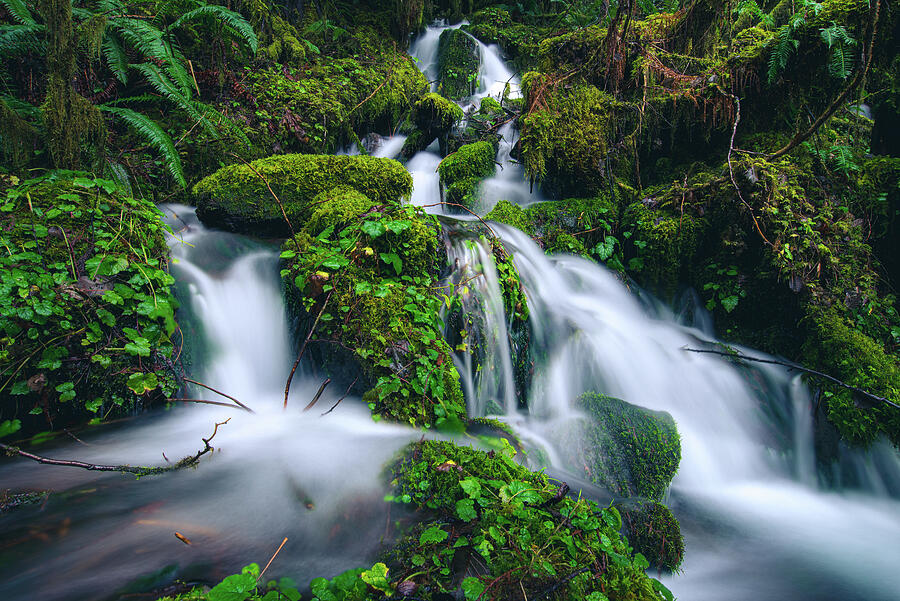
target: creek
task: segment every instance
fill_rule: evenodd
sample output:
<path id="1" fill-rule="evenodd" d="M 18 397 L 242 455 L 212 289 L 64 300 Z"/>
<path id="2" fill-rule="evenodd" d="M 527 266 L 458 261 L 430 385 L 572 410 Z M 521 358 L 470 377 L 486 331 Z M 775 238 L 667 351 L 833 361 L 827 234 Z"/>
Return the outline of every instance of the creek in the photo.
<path id="1" fill-rule="evenodd" d="M 216 453 L 197 468 L 141 479 L 7 460 L 0 469 L 1 488 L 54 490 L 44 501 L 0 516 L 0 599 L 105 599 L 164 585 L 175 579 L 219 579 L 253 560 L 263 564 L 286 535 L 288 541 L 271 570 L 301 582 L 371 563 L 383 542 L 390 540 L 399 509 L 382 501 L 381 467 L 398 449 L 422 434 L 401 426 L 374 422 L 360 400 L 348 396 L 330 415 L 320 415 L 343 395 L 343 386 L 331 385 L 311 412 L 300 412 L 322 383 L 314 366 L 303 364 L 294 379 L 288 412 L 282 411 L 283 387 L 295 355 L 279 280 L 277 245 L 203 228 L 188 206 L 162 206 L 172 229 L 173 270 L 183 306 L 180 317 L 195 364 L 192 376 L 240 399 L 257 413 L 193 404 L 152 412 L 40 450 L 45 455 L 101 463 L 159 464 L 197 452 L 217 421 L 232 418 L 215 436 Z M 709 318 L 689 295 L 677 313 L 594 262 L 570 256 L 547 256 L 527 235 L 506 226 L 492 225 L 513 257 L 528 299 L 534 375 L 526 396 L 516 390 L 509 329 L 490 248 L 476 236 L 457 236 L 448 252 L 458 278 L 471 278 L 464 309 L 484 326 L 482 369 L 464 352 L 456 357 L 472 416 L 493 411 L 509 422 L 556 476 L 575 484 L 558 459 L 568 423 L 581 418 L 570 404 L 583 391 L 595 390 L 674 415 L 682 440 L 682 462 L 666 499 L 682 526 L 687 551 L 682 574 L 661 577 L 680 599 L 892 600 L 900 588 L 900 458 L 885 442 L 863 452 L 844 448 L 828 473 L 816 465 L 814 438 L 816 400 L 797 378 L 779 367 L 739 367 L 721 358 L 684 351 L 715 342 Z M 510 156 L 517 135 L 511 123 L 503 130 L 496 174 L 482 185 L 483 210 L 502 198 L 525 204 L 541 200 Z M 439 214 L 440 184 L 434 169 L 441 158 L 433 149 L 420 152 L 406 164 L 416 184 L 412 202 Z M 495 48 L 478 43 L 482 61 L 479 90 L 464 106 L 509 87 L 516 95 L 518 81 Z M 410 50 L 427 75 L 433 70 L 440 27 L 429 27 Z M 385 140 L 377 154 L 396 157 L 404 140 L 399 136 Z M 216 398 L 196 387 L 187 396 Z M 460 227 L 456 218 L 442 217 L 448 229 Z M 176 531 L 191 541 L 189 546 L 174 536 Z"/>

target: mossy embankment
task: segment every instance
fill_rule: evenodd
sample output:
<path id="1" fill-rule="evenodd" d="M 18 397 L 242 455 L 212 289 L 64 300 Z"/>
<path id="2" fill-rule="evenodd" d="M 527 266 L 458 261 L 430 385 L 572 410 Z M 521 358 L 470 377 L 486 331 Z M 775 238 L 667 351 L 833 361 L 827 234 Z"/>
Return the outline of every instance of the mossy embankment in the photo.
<path id="1" fill-rule="evenodd" d="M 0 362 L 3 366 L 0 382 L 0 418 L 21 420 L 26 431 L 59 429 L 96 418 L 124 415 L 163 399 L 175 390 L 176 302 L 170 288 L 174 280 L 168 273 L 168 250 L 164 236 L 168 230 L 154 204 L 125 195 L 112 182 L 83 173 L 71 172 L 19 183 L 7 180 L 0 207 L 0 245 L 5 250 L 0 260 Z"/>

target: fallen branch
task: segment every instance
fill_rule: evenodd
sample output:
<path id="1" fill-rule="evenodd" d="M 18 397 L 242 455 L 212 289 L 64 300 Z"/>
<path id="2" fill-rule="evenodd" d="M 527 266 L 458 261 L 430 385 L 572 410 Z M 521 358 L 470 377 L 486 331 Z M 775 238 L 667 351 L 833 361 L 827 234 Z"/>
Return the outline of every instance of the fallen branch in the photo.
<path id="1" fill-rule="evenodd" d="M 225 421 L 216 423 L 212 434 L 207 438 L 201 438 L 205 446 L 194 455 L 185 457 L 172 466 L 152 467 L 121 465 L 92 464 L 80 461 L 54 459 L 41 456 L 24 451 L 17 447 L 0 443 L 0 448 L 11 456 L 19 455 L 42 464 L 70 467 L 75 467 L 91 471 L 114 471 L 133 474 L 139 476 L 156 475 L 196 465 L 201 457 L 214 450 L 214 447 L 210 445 L 210 441 L 215 437 L 219 426 L 226 424 L 232 419 L 228 417 Z"/>
<path id="2" fill-rule="evenodd" d="M 286 536 L 277 549 L 269 560 L 266 565 L 257 578 L 257 583 L 259 581 L 268 569 L 276 557 L 280 552 L 288 540 Z"/>
<path id="3" fill-rule="evenodd" d="M 685 346 L 681 349 L 690 352 L 712 354 L 746 361 L 784 366 L 790 369 L 800 371 L 814 376 L 819 377 L 871 400 L 887 404 L 895 408 L 900 409 L 900 405 L 893 402 L 888 399 L 871 393 L 846 383 L 830 375 L 794 363 L 772 359 L 766 359 L 744 355 L 738 352 L 728 352 L 709 349 L 695 349 Z"/>
<path id="4" fill-rule="evenodd" d="M 192 383 L 207 389 L 234 402 L 236 404 L 245 410 L 251 413 L 254 413 L 252 409 L 242 403 L 237 399 L 208 385 L 190 378 L 183 377 L 184 381 Z"/>
<path id="5" fill-rule="evenodd" d="M 500 238 L 485 220 L 470 209 L 462 204 L 443 201 L 441 202 L 424 205 L 420 205 L 422 208 L 438 206 L 453 206 L 461 208 L 475 217 L 490 231 L 493 237 Z"/>
<path id="6" fill-rule="evenodd" d="M 176 402 L 191 403 L 206 404 L 238 409 L 253 413 L 252 410 L 228 403 L 204 399 L 182 398 L 167 398 L 166 402 Z"/>
<path id="7" fill-rule="evenodd" d="M 303 410 L 303 413 L 311 409 L 317 402 L 319 400 L 325 389 L 331 382 L 331 378 L 326 378 L 320 386 L 317 392 L 313 398 L 310 402 Z"/>

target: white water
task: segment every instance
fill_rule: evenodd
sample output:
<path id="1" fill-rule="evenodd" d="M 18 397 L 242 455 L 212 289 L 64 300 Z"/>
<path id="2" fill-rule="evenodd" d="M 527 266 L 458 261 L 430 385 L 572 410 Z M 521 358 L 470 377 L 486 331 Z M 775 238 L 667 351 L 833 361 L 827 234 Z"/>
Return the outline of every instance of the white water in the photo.
<path id="1" fill-rule="evenodd" d="M 679 325 L 668 316 L 653 316 L 615 275 L 595 263 L 569 256 L 548 257 L 525 234 L 497 223 L 492 225 L 512 253 L 528 297 L 535 373 L 526 416 L 512 413 L 507 418 L 534 446 L 548 445 L 548 457 L 558 457 L 557 449 L 567 444 L 567 423 L 579 417 L 570 404 L 584 391 L 599 391 L 651 409 L 668 411 L 675 418 L 682 438 L 682 461 L 668 500 L 682 524 L 686 539 L 684 574 L 665 578 L 676 595 L 686 599 L 895 599 L 900 580 L 896 567 L 900 561 L 900 512 L 897 452 L 883 444 L 866 456 L 844 451 L 857 488 L 841 490 L 820 489 L 816 475 L 810 398 L 804 386 L 782 370 L 773 368 L 743 372 L 714 356 L 684 352 L 683 347 L 697 347 L 710 340 L 704 332 Z M 787 414 L 788 430 L 777 433 L 791 441 L 790 448 L 777 450 L 766 444 L 772 425 L 764 416 L 772 403 Z M 496 369 L 509 367 L 489 355 L 508 353 L 508 345 L 498 344 L 487 352 Z M 494 317 L 491 327 L 503 327 L 505 321 Z M 486 299 L 483 307 L 493 307 L 499 299 Z M 485 285 L 480 294 L 500 293 Z M 505 331 L 487 340 L 504 339 Z"/>
<path id="2" fill-rule="evenodd" d="M 137 578 L 171 566 L 157 582 L 164 585 L 174 578 L 220 579 L 253 560 L 263 565 L 284 537 L 290 538 L 274 566 L 279 574 L 290 574 L 302 584 L 319 575 L 329 576 L 373 561 L 382 536 L 392 533 L 380 470 L 396 451 L 419 435 L 401 426 L 374 423 L 367 408 L 349 396 L 329 416 L 321 416 L 346 390 L 335 384 L 309 413 L 301 413 L 320 385 L 323 377 L 301 371 L 294 378 L 288 410 L 282 410 L 284 384 L 294 358 L 279 284 L 276 249 L 251 242 L 240 236 L 204 230 L 189 207 L 167 206 L 181 240 L 173 240 L 174 276 L 190 291 L 186 301 L 199 318 L 206 340 L 189 342 L 208 349 L 205 369 L 190 376 L 234 396 L 257 412 L 253 415 L 223 407 L 191 404 L 96 434 L 78 433 L 87 445 L 70 441 L 40 453 L 50 456 L 105 464 L 158 465 L 197 453 L 217 422 L 231 420 L 219 428 L 212 444 L 219 450 L 202 458 L 200 467 L 138 480 L 117 473 L 105 474 L 64 467 L 38 466 L 24 459 L 3 464 L 2 489 L 54 489 L 44 506 L 25 507 L 0 517 L 0 599 L 72 600 L 105 598 Z M 197 387 L 191 394 L 196 398 L 226 400 Z M 175 537 L 176 530 L 194 543 L 188 546 Z"/>

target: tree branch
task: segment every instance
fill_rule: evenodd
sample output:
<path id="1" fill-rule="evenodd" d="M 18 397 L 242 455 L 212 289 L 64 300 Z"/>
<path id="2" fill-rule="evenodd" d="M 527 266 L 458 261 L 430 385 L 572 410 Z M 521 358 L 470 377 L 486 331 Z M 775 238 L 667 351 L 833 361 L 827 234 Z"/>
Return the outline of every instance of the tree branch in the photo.
<path id="1" fill-rule="evenodd" d="M 226 424 L 232 419 L 228 417 L 225 421 L 216 423 L 212 434 L 207 438 L 202 438 L 205 447 L 199 450 L 195 455 L 186 457 L 171 466 L 157 467 L 93 464 L 80 461 L 54 459 L 45 457 L 24 451 L 17 447 L 0 443 L 0 448 L 11 456 L 19 455 L 42 464 L 70 467 L 75 467 L 91 471 L 114 471 L 133 474 L 139 476 L 156 475 L 196 465 L 201 457 L 214 450 L 214 447 L 210 445 L 210 441 L 215 437 L 219 426 Z"/>
<path id="2" fill-rule="evenodd" d="M 748 356 L 737 352 L 728 352 L 709 349 L 695 349 L 684 346 L 682 349 L 689 352 L 711 354 L 728 357 L 739 360 L 768 364 L 778 365 L 819 377 L 871 400 L 884 403 L 900 410 L 900 406 L 886 398 L 878 396 L 854 386 L 846 383 L 830 375 L 790 362 Z"/>

